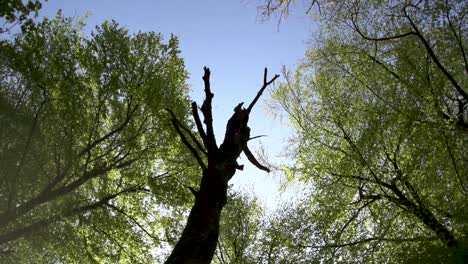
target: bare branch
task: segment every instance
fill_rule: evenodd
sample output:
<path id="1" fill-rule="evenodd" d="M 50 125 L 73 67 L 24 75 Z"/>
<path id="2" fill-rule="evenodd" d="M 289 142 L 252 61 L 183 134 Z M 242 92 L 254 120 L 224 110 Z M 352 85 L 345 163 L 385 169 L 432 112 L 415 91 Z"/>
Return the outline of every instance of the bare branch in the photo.
<path id="1" fill-rule="evenodd" d="M 202 169 L 202 170 L 206 170 L 206 166 L 203 161 L 201 157 L 199 155 L 196 149 L 192 146 L 183 133 L 180 129 L 180 127 L 175 116 L 171 110 L 167 109 L 166 109 L 172 116 L 173 117 L 171 120 L 172 123 L 176 131 L 180 137 L 182 141 L 190 151 L 193 155 L 199 164 Z"/>
<path id="2" fill-rule="evenodd" d="M 195 101 L 193 101 L 192 104 L 192 114 L 194 118 L 197 129 L 205 147 L 208 148 L 208 144 L 207 137 L 202 124 L 198 113 L 198 109 L 197 105 Z"/>
<path id="3" fill-rule="evenodd" d="M 188 133 L 190 137 L 194 142 L 196 146 L 197 146 L 200 151 L 206 155 L 207 155 L 207 153 L 205 149 L 195 136 L 195 134 L 194 136 L 191 130 L 190 130 L 181 123 L 175 116 L 173 112 L 167 109 L 166 110 L 170 112 L 173 118 L 179 127 L 181 128 Z"/>
<path id="4" fill-rule="evenodd" d="M 259 138 L 268 136 L 266 135 L 261 135 L 257 136 L 251 137 L 248 139 L 248 141 Z"/>
<path id="5" fill-rule="evenodd" d="M 207 147 L 208 153 L 214 152 L 217 148 L 217 146 L 213 128 L 212 107 L 212 99 L 215 95 L 211 92 L 210 85 L 210 71 L 208 67 L 204 67 L 204 74 L 202 78 L 204 82 L 205 88 L 205 99 L 202 105 L 201 109 L 204 116 L 204 122 L 206 126 L 207 140 Z"/>
<path id="6" fill-rule="evenodd" d="M 196 197 L 198 193 L 198 191 L 196 191 L 193 187 L 189 186 L 187 187 L 191 192 L 195 197 Z"/>
<path id="7" fill-rule="evenodd" d="M 262 94 L 265 89 L 276 80 L 279 76 L 277 73 L 270 81 L 267 81 L 267 68 L 265 68 L 264 72 L 263 85 L 260 89 L 256 96 L 247 109 L 247 112 L 250 113 L 250 112 Z"/>
<path id="8" fill-rule="evenodd" d="M 245 146 L 245 148 L 243 150 L 248 159 L 252 164 L 258 168 L 258 169 L 263 170 L 269 173 L 270 171 L 270 169 L 260 164 L 249 149 L 248 146 Z"/>

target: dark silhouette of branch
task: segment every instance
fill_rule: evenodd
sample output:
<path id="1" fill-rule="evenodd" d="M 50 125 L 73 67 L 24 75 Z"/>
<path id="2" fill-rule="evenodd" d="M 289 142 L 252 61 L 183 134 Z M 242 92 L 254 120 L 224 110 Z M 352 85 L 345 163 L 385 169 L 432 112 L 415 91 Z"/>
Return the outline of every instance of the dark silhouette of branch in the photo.
<path id="1" fill-rule="evenodd" d="M 200 119 L 198 112 L 198 107 L 196 102 L 194 100 L 192 103 L 192 114 L 194 118 L 195 123 L 200 136 L 205 147 L 206 148 L 208 148 L 208 144 L 207 137 Z"/>
<path id="2" fill-rule="evenodd" d="M 425 241 L 432 240 L 436 240 L 439 238 L 435 237 L 430 237 L 426 238 L 426 237 L 404 238 L 395 238 L 375 237 L 369 237 L 371 238 L 367 238 L 350 242 L 341 244 L 332 244 L 316 246 L 312 245 L 305 245 L 299 244 L 298 246 L 302 247 L 303 248 L 317 248 L 315 249 L 324 248 L 338 248 L 352 246 L 360 244 L 368 243 L 374 241 L 381 241 L 398 243 L 409 242 Z"/>
<path id="3" fill-rule="evenodd" d="M 403 9 L 404 14 L 414 31 L 414 32 L 423 44 L 426 50 L 436 65 L 449 80 L 455 88 L 465 100 L 468 100 L 468 95 L 462 88 L 455 79 L 442 64 L 437 57 L 428 42 L 419 30 L 411 18 L 407 13 L 406 8 L 410 6 L 411 5 L 406 5 Z"/>
<path id="4" fill-rule="evenodd" d="M 245 148 L 243 150 L 248 159 L 252 164 L 258 168 L 258 169 L 263 170 L 269 173 L 270 171 L 270 169 L 260 164 L 254 156 L 247 146 L 245 146 Z"/>
<path id="5" fill-rule="evenodd" d="M 468 191 L 464 185 L 460 174 L 456 162 L 455 158 L 451 150 L 446 133 L 444 131 L 443 135 L 444 133 L 445 142 L 447 149 L 448 152 L 453 165 L 455 173 L 459 181 L 460 186 L 466 195 L 468 192 Z"/>
<path id="6" fill-rule="evenodd" d="M 371 204 L 378 200 L 378 198 L 374 199 L 371 199 L 358 208 L 357 208 L 355 212 L 353 212 L 351 216 L 340 229 L 337 235 L 338 237 L 334 239 L 336 240 L 339 240 L 341 236 L 348 226 L 356 219 L 357 219 L 362 210 L 369 206 Z"/>
<path id="7" fill-rule="evenodd" d="M 129 219 L 135 224 L 148 236 L 154 240 L 159 241 L 164 241 L 157 237 L 152 234 L 147 230 L 133 217 L 129 215 L 122 209 L 116 206 L 109 203 L 110 202 L 105 202 L 104 205 L 123 215 L 127 218 Z"/>
<path id="8" fill-rule="evenodd" d="M 64 217 L 68 217 L 77 214 L 82 213 L 96 209 L 102 207 L 106 203 L 120 195 L 126 193 L 131 193 L 140 191 L 142 187 L 138 186 L 133 186 L 113 194 L 107 196 L 102 198 L 98 201 L 94 203 L 87 205 L 81 206 L 70 210 L 61 215 L 52 216 L 52 217 L 38 221 L 34 223 L 24 227 L 15 229 L 6 233 L 0 235 L 0 245 L 4 244 L 22 237 L 33 234 L 47 227 L 51 224 L 59 220 Z"/>
<path id="9" fill-rule="evenodd" d="M 367 35 L 362 32 L 357 24 L 355 17 L 356 16 L 351 16 L 351 21 L 355 30 L 362 38 L 366 40 L 380 42 L 380 41 L 384 41 L 393 40 L 417 34 L 415 32 L 411 31 L 404 33 L 396 35 L 391 36 L 383 37 L 376 38 L 367 36 Z"/>
<path id="10" fill-rule="evenodd" d="M 189 186 L 187 186 L 187 187 L 195 197 L 197 196 L 198 192 L 199 191 L 196 191 L 193 187 Z"/>
<path id="11" fill-rule="evenodd" d="M 44 98 L 41 102 L 34 116 L 33 122 L 28 134 L 28 138 L 27 139 L 23 150 L 21 156 L 19 163 L 16 170 L 15 175 L 12 179 L 11 184 L 9 187 L 8 204 L 7 211 L 16 211 L 16 205 L 15 207 L 16 202 L 17 184 L 17 180 L 19 179 L 22 168 L 23 170 L 23 165 L 26 159 L 33 137 L 35 133 L 41 112 L 44 107 L 50 100 L 48 97 L 45 87 L 39 84 L 37 85 L 41 90 Z"/>
<path id="12" fill-rule="evenodd" d="M 250 113 L 252 109 L 262 94 L 265 89 L 276 80 L 279 76 L 277 73 L 270 81 L 267 81 L 267 68 L 265 68 L 264 72 L 263 85 L 260 89 L 256 96 L 247 109 L 247 112 Z"/>
<path id="13" fill-rule="evenodd" d="M 204 88 L 205 94 L 205 99 L 202 105 L 201 109 L 204 116 L 204 122 L 206 126 L 207 142 L 207 147 L 208 153 L 213 153 L 218 148 L 217 146 L 213 128 L 212 107 L 212 99 L 215 95 L 211 92 L 210 83 L 210 71 L 208 67 L 204 67 L 204 74 L 202 78 L 204 82 L 205 90 Z"/>
<path id="14" fill-rule="evenodd" d="M 250 141 L 251 140 L 263 137 L 266 137 L 268 135 L 261 135 L 257 136 L 251 137 L 248 139 Z"/>
<path id="15" fill-rule="evenodd" d="M 123 156 L 110 165 L 101 165 L 96 167 L 89 171 L 84 171 L 81 177 L 70 183 L 57 189 L 47 192 L 43 192 L 38 195 L 30 200 L 25 202 L 19 206 L 13 211 L 8 211 L 4 213 L 0 214 L 0 228 L 6 225 L 10 222 L 27 213 L 36 207 L 42 204 L 55 199 L 66 194 L 71 192 L 79 187 L 89 180 L 105 173 L 115 168 L 122 168 L 126 167 L 130 165 L 138 159 L 132 159 L 124 162 L 120 162 L 127 156 Z"/>
<path id="16" fill-rule="evenodd" d="M 128 125 L 131 120 L 133 115 L 136 111 L 137 110 L 139 105 L 138 104 L 134 106 L 132 110 L 130 107 L 130 102 L 127 108 L 127 112 L 126 117 L 123 123 L 116 128 L 109 132 L 105 135 L 89 144 L 88 145 L 88 146 L 81 151 L 80 152 L 78 156 L 81 156 L 87 153 L 93 148 L 100 143 L 111 137 L 115 134 L 121 131 Z"/>
<path id="17" fill-rule="evenodd" d="M 206 155 L 207 155 L 207 153 L 205 149 L 192 132 L 191 130 L 186 127 L 176 118 L 174 113 L 171 110 L 167 109 L 166 110 L 170 113 L 172 117 L 180 128 L 181 128 L 188 133 L 191 139 L 192 139 L 199 150 Z"/>
<path id="18" fill-rule="evenodd" d="M 460 48 L 465 67 L 465 73 L 468 74 L 468 63 L 464 48 L 462 39 L 461 38 L 457 33 L 455 29 L 452 21 L 449 14 L 450 10 L 448 2 L 448 0 L 446 0 L 445 3 L 446 17 L 449 24 L 449 26 Z"/>
<path id="19" fill-rule="evenodd" d="M 353 141 L 346 130 L 344 129 L 343 125 L 338 121 L 333 122 L 338 126 L 343 134 L 343 137 L 348 143 L 354 151 L 358 154 L 361 161 L 366 167 L 367 168 L 377 184 L 380 190 L 386 195 L 388 195 L 384 188 L 382 187 L 390 188 L 391 190 L 392 186 L 384 182 L 380 179 L 372 168 L 369 163 L 364 157 L 361 151 Z"/>
<path id="20" fill-rule="evenodd" d="M 375 57 L 365 52 L 364 53 L 365 57 L 366 56 L 374 62 L 378 64 L 380 66 L 386 71 L 398 80 L 400 81 L 402 80 L 399 75 L 388 67 L 382 62 Z"/>
<path id="21" fill-rule="evenodd" d="M 203 161 L 201 157 L 199 155 L 196 149 L 192 146 L 183 133 L 180 129 L 180 127 L 174 115 L 171 110 L 167 109 L 166 110 L 171 113 L 172 117 L 171 121 L 176 131 L 180 137 L 185 146 L 188 148 L 195 158 L 200 166 L 203 170 L 206 170 L 206 166 Z"/>

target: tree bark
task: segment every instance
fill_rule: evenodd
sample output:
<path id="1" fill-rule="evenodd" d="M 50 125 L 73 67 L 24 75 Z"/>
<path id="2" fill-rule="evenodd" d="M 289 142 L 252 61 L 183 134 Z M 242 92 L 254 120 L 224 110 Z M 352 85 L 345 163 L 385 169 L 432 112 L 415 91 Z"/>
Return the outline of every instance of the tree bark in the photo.
<path id="1" fill-rule="evenodd" d="M 220 147 L 217 147 L 212 125 L 211 101 L 213 97 L 210 87 L 210 71 L 205 66 L 203 79 L 205 84 L 205 99 L 201 108 L 206 128 L 206 133 L 198 115 L 196 103 L 192 102 L 192 110 L 197 128 L 206 151 L 192 134 L 189 135 L 198 150 L 191 144 L 182 131 L 191 132 L 179 123 L 173 113 L 169 110 L 173 118 L 172 123 L 184 143 L 195 157 L 203 172 L 201 182 L 198 191 L 191 189 L 195 197 L 195 201 L 182 234 L 179 240 L 165 263 L 170 264 L 180 263 L 195 264 L 210 263 L 214 255 L 218 239 L 221 212 L 227 200 L 227 194 L 228 182 L 234 175 L 237 169 L 241 170 L 243 167 L 236 162 L 242 151 L 248 153 L 250 161 L 261 170 L 270 171 L 256 161 L 246 144 L 250 138 L 250 129 L 247 125 L 250 111 L 266 88 L 279 76 L 275 75 L 271 80 L 267 81 L 267 72 L 265 68 L 263 86 L 247 109 L 243 108 L 241 103 L 234 109 L 234 113 L 227 123 L 224 140 Z M 205 155 L 209 165 L 205 165 L 200 153 Z"/>
<path id="2" fill-rule="evenodd" d="M 219 170 L 209 168 L 203 175 L 199 190 L 195 196 L 195 202 L 193 206 L 181 237 L 172 252 L 166 263 L 210 263 L 216 248 L 219 232 L 220 214 L 226 202 L 227 196 L 227 184 L 220 180 L 226 176 L 230 175 L 232 177 L 234 174 L 234 170 Z"/>

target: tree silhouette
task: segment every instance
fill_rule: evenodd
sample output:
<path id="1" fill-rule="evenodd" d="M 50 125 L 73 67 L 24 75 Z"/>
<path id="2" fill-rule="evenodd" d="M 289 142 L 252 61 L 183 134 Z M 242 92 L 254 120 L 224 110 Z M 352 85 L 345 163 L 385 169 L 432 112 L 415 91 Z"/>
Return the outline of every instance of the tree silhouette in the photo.
<path id="1" fill-rule="evenodd" d="M 269 169 L 259 163 L 248 148 L 247 143 L 250 139 L 250 129 L 248 125 L 249 114 L 265 89 L 280 76 L 276 74 L 269 82 L 267 78 L 267 68 L 264 72 L 263 85 L 254 99 L 247 108 L 243 108 L 243 103 L 238 104 L 234 109 L 234 113 L 227 123 L 225 135 L 223 143 L 218 147 L 213 130 L 212 105 L 213 94 L 210 88 L 210 70 L 205 67 L 203 78 L 205 86 L 205 99 L 201 108 L 204 119 L 205 129 L 200 119 L 196 102 L 192 102 L 192 112 L 198 132 L 203 143 L 178 121 L 174 114 L 169 110 L 172 116 L 172 124 L 184 143 L 194 156 L 198 162 L 203 174 L 198 191 L 190 188 L 195 197 L 195 201 L 182 234 L 166 263 L 210 263 L 213 257 L 216 248 L 219 232 L 220 215 L 227 199 L 228 182 L 234 175 L 237 169 L 242 170 L 244 166 L 237 164 L 237 159 L 243 151 L 251 163 L 260 169 L 269 172 Z M 182 130 L 186 132 L 196 146 L 191 144 Z M 206 159 L 202 159 L 201 155 L 205 155 Z"/>

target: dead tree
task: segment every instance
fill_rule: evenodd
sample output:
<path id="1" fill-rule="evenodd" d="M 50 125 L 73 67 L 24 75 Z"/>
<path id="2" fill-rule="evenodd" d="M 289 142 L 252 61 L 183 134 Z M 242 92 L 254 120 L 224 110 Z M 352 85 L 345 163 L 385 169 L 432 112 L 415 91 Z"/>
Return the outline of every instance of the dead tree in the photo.
<path id="1" fill-rule="evenodd" d="M 202 142 L 201 144 L 194 135 L 178 121 L 171 111 L 172 123 L 183 142 L 195 157 L 202 170 L 202 178 L 198 190 L 190 188 L 195 197 L 195 201 L 188 218 L 186 225 L 180 238 L 165 264 L 184 263 L 210 263 L 216 248 L 219 232 L 220 213 L 226 203 L 228 183 L 237 170 L 243 170 L 243 165 L 238 165 L 237 160 L 241 152 L 245 153 L 251 163 L 260 169 L 269 172 L 269 169 L 261 165 L 252 154 L 247 145 L 250 138 L 250 129 L 248 125 L 249 115 L 253 107 L 266 88 L 280 76 L 276 74 L 269 82 L 267 78 L 267 68 L 264 72 L 263 85 L 254 99 L 247 108 L 243 108 L 243 103 L 238 104 L 234 109 L 234 113 L 227 123 L 225 135 L 223 143 L 218 147 L 213 130 L 212 105 L 213 94 L 210 88 L 210 70 L 205 66 L 203 78 L 205 89 L 205 99 L 200 109 L 203 115 L 205 129 L 199 117 L 197 103 L 192 101 L 192 111 L 196 126 Z M 185 135 L 186 133 L 190 137 L 190 141 Z M 201 158 L 203 154 L 207 158 Z"/>

